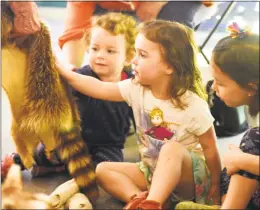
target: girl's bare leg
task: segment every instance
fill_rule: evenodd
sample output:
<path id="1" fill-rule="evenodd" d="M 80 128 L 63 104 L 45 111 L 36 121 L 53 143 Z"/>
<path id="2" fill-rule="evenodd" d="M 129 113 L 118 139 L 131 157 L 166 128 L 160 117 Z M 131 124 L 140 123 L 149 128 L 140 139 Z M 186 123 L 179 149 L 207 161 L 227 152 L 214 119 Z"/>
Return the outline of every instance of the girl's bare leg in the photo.
<path id="1" fill-rule="evenodd" d="M 185 148 L 185 147 L 178 143 L 173 141 L 171 141 L 164 145 L 161 150 L 159 156 L 157 164 L 152 180 L 150 191 L 147 200 L 153 200 L 158 202 L 163 205 L 167 200 L 169 196 L 173 191 L 173 190 L 177 191 L 179 195 L 187 199 L 190 199 L 194 197 L 194 184 L 192 168 L 192 161 L 191 157 L 189 153 Z"/>
<path id="2" fill-rule="evenodd" d="M 132 195 L 137 194 L 143 191 L 147 190 L 146 180 L 143 174 L 135 163 L 115 162 L 103 162 L 97 165 L 96 172 L 97 180 L 99 184 L 103 189 L 114 197 L 118 199 L 127 203 L 129 202 Z"/>
<path id="3" fill-rule="evenodd" d="M 242 176 L 238 174 L 235 174 L 231 176 L 230 184 L 229 185 L 227 194 L 222 197 L 222 205 L 221 209 L 246 209 L 248 203 L 259 186 L 259 182 L 256 180 L 247 178 Z"/>

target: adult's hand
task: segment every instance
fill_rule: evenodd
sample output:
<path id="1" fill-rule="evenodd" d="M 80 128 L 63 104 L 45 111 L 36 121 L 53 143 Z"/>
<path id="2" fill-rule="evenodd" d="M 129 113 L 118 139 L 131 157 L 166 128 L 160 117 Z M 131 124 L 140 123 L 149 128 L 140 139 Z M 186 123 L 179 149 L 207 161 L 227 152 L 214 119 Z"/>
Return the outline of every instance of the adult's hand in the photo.
<path id="1" fill-rule="evenodd" d="M 21 36 L 33 34 L 41 29 L 40 19 L 39 18 L 37 6 L 35 2 L 31 2 L 11 1 L 10 3 L 10 7 L 12 11 L 13 11 L 15 15 L 14 20 L 14 26 L 13 31 L 11 37 L 17 36 Z"/>

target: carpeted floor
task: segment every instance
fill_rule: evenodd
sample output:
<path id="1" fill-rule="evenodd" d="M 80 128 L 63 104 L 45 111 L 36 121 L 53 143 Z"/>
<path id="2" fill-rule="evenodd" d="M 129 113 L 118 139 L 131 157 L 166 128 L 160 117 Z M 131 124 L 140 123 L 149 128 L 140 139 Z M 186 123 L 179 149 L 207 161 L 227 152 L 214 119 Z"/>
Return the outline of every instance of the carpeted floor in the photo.
<path id="1" fill-rule="evenodd" d="M 23 177 L 24 185 L 25 190 L 32 192 L 38 192 L 42 193 L 49 194 L 57 187 L 61 184 L 68 180 L 69 180 L 69 176 L 66 174 L 52 174 L 47 177 L 44 177 L 32 178 L 29 172 L 28 171 L 24 171 L 23 173 Z M 103 190 L 100 187 L 100 196 L 97 202 L 95 209 L 109 209 L 113 210 L 117 209 L 121 209 L 124 205 L 123 203 L 113 198 Z M 132 162 L 137 162 L 139 158 L 135 137 L 135 135 L 131 135 L 133 136 L 128 137 L 127 141 L 125 145 L 124 153 L 125 161 Z"/>

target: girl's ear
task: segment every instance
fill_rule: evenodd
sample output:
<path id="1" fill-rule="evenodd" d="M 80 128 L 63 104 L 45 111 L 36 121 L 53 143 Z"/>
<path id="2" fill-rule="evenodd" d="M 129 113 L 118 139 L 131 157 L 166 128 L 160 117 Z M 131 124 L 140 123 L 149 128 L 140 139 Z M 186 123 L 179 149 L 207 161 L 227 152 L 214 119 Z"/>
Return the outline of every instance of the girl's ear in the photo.
<path id="1" fill-rule="evenodd" d="M 168 65 L 165 71 L 166 74 L 169 75 L 173 74 L 173 69 L 169 66 Z"/>
<path id="2" fill-rule="evenodd" d="M 253 82 L 249 82 L 251 83 L 248 83 L 249 88 L 248 91 L 248 96 L 255 96 L 253 95 L 257 94 L 258 88 L 259 90 L 259 85 Z"/>

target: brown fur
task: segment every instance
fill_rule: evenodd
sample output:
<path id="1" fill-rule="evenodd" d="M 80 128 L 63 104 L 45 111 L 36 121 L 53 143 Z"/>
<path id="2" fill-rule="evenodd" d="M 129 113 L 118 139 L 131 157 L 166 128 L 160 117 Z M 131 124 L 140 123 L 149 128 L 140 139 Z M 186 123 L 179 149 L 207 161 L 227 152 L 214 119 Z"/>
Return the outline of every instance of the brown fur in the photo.
<path id="1" fill-rule="evenodd" d="M 93 201 L 97 198 L 98 194 L 95 180 L 95 176 L 88 151 L 84 141 L 82 140 L 80 132 L 80 121 L 75 102 L 74 101 L 66 83 L 61 78 L 58 73 L 54 64 L 54 58 L 51 46 L 51 41 L 49 32 L 46 26 L 42 22 L 40 31 L 25 37 L 9 38 L 10 32 L 13 26 L 13 18 L 14 16 L 7 3 L 2 3 L 2 37 L 2 86 L 5 90 L 10 101 L 13 116 L 12 127 L 12 133 L 16 148 L 26 168 L 30 168 L 34 164 L 33 153 L 39 142 L 43 142 L 46 148 L 46 153 L 48 157 L 51 151 L 56 149 L 61 158 L 68 166 L 69 172 L 76 181 L 82 191 Z"/>
<path id="2" fill-rule="evenodd" d="M 24 191 L 23 188 L 21 176 L 20 167 L 17 165 L 12 165 L 2 186 L 2 209 L 50 209 L 51 207 L 48 196 L 43 194 L 35 194 L 27 192 Z"/>

